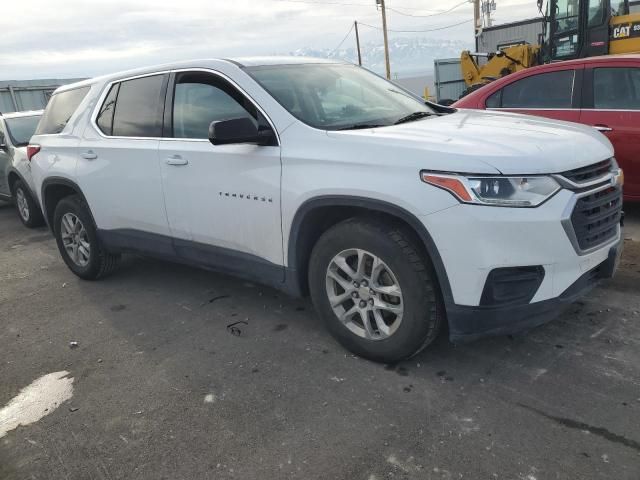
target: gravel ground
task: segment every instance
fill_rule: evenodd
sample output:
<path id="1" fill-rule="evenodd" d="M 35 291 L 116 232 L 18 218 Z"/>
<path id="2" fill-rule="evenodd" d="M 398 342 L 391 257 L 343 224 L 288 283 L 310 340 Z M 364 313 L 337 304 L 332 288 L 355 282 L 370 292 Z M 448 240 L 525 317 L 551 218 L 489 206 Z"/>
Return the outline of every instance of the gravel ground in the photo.
<path id="1" fill-rule="evenodd" d="M 308 301 L 292 300 L 273 290 L 217 274 L 137 257 L 127 258 L 119 272 L 100 282 L 84 282 L 73 276 L 63 264 L 47 229 L 27 230 L 21 226 L 11 206 L 0 206 L 0 408 L 8 404 L 27 386 L 40 379 L 29 397 L 46 416 L 0 435 L 0 479 L 378 479 L 640 479 L 640 242 L 627 240 L 619 274 L 566 311 L 561 318 L 522 337 L 490 339 L 455 347 L 442 338 L 422 355 L 400 365 L 383 366 L 353 357 L 338 346 L 319 324 Z M 638 240 L 640 209 L 628 216 L 628 237 Z"/>

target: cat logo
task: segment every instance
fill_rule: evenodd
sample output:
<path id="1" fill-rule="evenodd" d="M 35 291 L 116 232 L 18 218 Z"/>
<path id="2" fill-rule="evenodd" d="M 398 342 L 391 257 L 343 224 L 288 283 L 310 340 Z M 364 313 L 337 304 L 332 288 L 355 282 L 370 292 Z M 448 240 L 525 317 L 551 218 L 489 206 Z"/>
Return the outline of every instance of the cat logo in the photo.
<path id="1" fill-rule="evenodd" d="M 631 28 L 631 24 L 627 25 L 626 25 L 615 27 L 613 30 L 613 38 L 616 39 L 621 39 L 630 37 Z"/>

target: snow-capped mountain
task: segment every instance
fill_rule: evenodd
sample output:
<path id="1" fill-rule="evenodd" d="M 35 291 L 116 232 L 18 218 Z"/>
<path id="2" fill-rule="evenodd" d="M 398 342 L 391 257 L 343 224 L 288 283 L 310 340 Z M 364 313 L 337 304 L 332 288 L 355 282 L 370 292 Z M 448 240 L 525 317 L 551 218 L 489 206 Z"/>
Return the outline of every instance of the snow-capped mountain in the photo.
<path id="1" fill-rule="evenodd" d="M 462 50 L 472 49 L 473 47 L 465 42 L 442 39 L 405 37 L 389 39 L 389 46 L 392 76 L 404 77 L 433 71 L 434 60 L 445 58 L 458 58 Z M 301 48 L 291 52 L 290 55 L 340 59 L 354 63 L 357 63 L 357 54 L 355 46 L 344 46 L 335 51 L 328 49 Z M 384 73 L 384 50 L 381 44 L 370 42 L 361 44 L 361 50 L 363 66 L 380 73 Z"/>

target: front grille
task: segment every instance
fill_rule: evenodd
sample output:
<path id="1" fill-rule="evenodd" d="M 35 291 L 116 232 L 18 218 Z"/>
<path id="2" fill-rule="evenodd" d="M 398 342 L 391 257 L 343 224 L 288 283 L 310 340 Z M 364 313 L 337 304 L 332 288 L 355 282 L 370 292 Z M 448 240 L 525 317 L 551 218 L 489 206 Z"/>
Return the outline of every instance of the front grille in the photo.
<path id="1" fill-rule="evenodd" d="M 622 190 L 620 186 L 612 186 L 582 197 L 578 199 L 571 216 L 571 223 L 580 249 L 584 251 L 600 245 L 612 239 L 617 235 L 622 209 Z"/>
<path id="2" fill-rule="evenodd" d="M 607 158 L 607 160 L 583 167 L 561 173 L 560 175 L 573 182 L 579 184 L 587 182 L 596 179 L 605 175 L 612 169 L 612 160 Z"/>

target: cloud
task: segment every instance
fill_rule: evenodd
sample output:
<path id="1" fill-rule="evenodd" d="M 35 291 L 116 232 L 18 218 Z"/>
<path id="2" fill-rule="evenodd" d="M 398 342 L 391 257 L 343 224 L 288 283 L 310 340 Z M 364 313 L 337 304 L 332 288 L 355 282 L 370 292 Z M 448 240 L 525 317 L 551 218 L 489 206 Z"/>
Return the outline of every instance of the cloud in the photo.
<path id="1" fill-rule="evenodd" d="M 181 59 L 224 56 L 284 54 L 300 48 L 335 48 L 355 20 L 379 26 L 380 18 L 373 0 L 331 0 L 355 5 L 310 4 L 277 0 L 176 0 L 163 2 L 159 0 L 58 0 L 23 0 L 3 3 L 3 14 L 0 18 L 0 29 L 3 33 L 0 55 L 0 79 L 37 78 L 90 76 L 127 68 Z M 450 13 L 428 18 L 418 18 L 389 12 L 390 28 L 399 29 L 449 25 L 472 17 L 472 7 L 464 5 Z M 455 40 L 471 40 L 473 27 L 469 24 L 434 33 L 437 37 Z M 424 0 L 403 0 L 396 8 L 395 0 L 389 0 L 390 6 L 409 14 L 427 14 Z M 381 31 L 363 27 L 361 33 L 363 41 L 381 41 Z M 509 9 L 509 17 L 525 10 L 520 2 L 504 0 L 505 10 Z M 457 4 L 459 0 L 437 1 L 437 10 L 443 10 Z"/>

